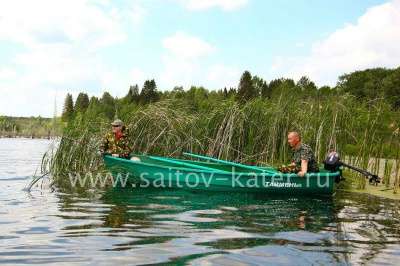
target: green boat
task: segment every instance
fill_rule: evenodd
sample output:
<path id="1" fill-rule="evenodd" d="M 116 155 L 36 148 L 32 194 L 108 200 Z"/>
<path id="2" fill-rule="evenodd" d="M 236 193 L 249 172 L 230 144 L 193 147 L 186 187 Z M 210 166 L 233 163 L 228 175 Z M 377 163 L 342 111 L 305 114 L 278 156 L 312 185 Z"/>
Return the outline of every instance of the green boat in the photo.
<path id="1" fill-rule="evenodd" d="M 121 185 L 125 186 L 125 181 L 129 186 L 144 187 L 178 188 L 189 189 L 201 189 L 223 191 L 237 191 L 275 193 L 288 194 L 325 194 L 329 195 L 333 193 L 335 181 L 339 179 L 341 175 L 341 171 L 333 171 L 322 170 L 318 173 L 308 173 L 305 177 L 301 177 L 296 174 L 285 174 L 272 167 L 261 167 L 245 165 L 204 156 L 186 153 L 185 155 L 208 161 L 189 160 L 143 155 L 133 155 L 137 160 L 123 159 L 105 155 L 104 160 L 106 167 L 114 178 L 120 179 Z"/>

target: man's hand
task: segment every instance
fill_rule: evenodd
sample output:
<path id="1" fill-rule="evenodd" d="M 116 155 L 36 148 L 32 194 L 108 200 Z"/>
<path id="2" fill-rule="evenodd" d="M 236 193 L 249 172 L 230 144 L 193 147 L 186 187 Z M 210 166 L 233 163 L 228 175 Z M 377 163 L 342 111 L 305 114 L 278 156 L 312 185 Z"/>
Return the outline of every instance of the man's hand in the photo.
<path id="1" fill-rule="evenodd" d="M 301 171 L 297 173 L 298 176 L 303 177 L 305 176 L 306 172 Z"/>
<path id="2" fill-rule="evenodd" d="M 112 157 L 119 157 L 119 154 L 112 154 Z"/>

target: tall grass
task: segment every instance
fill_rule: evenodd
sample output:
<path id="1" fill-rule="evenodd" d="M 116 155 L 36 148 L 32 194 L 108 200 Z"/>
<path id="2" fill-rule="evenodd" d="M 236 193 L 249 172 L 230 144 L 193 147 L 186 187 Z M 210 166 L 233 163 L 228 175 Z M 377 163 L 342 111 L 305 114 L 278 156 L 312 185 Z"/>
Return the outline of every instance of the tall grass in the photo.
<path id="1" fill-rule="evenodd" d="M 209 104 L 205 107 L 193 110 L 192 105 L 183 100 L 169 99 L 124 113 L 120 118 L 124 120 L 129 130 L 129 139 L 134 153 L 156 154 L 166 156 L 179 156 L 185 151 L 210 155 L 219 158 L 251 164 L 263 164 L 276 165 L 290 161 L 290 150 L 287 144 L 287 133 L 293 129 L 301 132 L 304 142 L 310 144 L 315 151 L 318 161 L 322 162 L 329 149 L 334 149 L 349 157 L 352 164 L 365 168 L 371 167 L 369 158 L 389 158 L 399 160 L 399 153 L 394 150 L 400 148 L 399 137 L 396 133 L 400 124 L 400 113 L 390 110 L 390 106 L 382 100 L 360 103 L 354 97 L 347 95 L 338 95 L 321 98 L 301 98 L 283 90 L 280 94 L 269 100 L 257 99 L 242 105 L 232 100 L 225 100 L 216 104 Z M 87 114 L 77 118 L 66 128 L 57 150 L 47 156 L 43 162 L 43 169 L 50 172 L 56 180 L 62 180 L 68 172 L 102 171 L 103 167 L 102 159 L 98 151 L 103 136 L 109 129 L 109 120 Z M 365 179 L 360 177 L 358 187 L 365 187 Z M 380 167 L 376 161 L 372 171 L 378 172 Z"/>

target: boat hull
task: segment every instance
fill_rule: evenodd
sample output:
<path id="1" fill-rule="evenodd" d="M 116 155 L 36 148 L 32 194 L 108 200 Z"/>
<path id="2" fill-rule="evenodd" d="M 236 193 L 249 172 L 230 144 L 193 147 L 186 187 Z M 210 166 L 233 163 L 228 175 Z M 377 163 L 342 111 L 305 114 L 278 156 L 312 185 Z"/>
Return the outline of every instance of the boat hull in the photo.
<path id="1" fill-rule="evenodd" d="M 163 163 L 155 163 L 141 155 L 141 161 L 133 161 L 109 156 L 105 156 L 104 161 L 107 169 L 112 173 L 113 177 L 117 177 L 127 179 L 129 186 L 135 186 L 146 187 L 150 186 L 164 188 L 166 187 L 188 189 L 201 189 L 223 191 L 231 191 L 262 192 L 274 194 L 278 193 L 283 194 L 332 194 L 336 178 L 340 177 L 340 172 L 325 172 L 308 174 L 304 177 L 300 177 L 295 174 L 283 174 L 277 171 L 273 173 L 269 172 L 236 172 L 234 168 L 229 172 L 199 170 L 185 167 L 177 167 L 173 164 Z"/>

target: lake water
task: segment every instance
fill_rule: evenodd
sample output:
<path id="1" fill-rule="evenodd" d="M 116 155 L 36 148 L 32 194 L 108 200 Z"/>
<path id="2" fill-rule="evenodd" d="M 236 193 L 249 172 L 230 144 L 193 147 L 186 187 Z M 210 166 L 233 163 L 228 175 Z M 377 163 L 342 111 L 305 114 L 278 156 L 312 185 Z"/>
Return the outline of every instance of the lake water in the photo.
<path id="1" fill-rule="evenodd" d="M 54 193 L 45 188 L 34 188 L 30 194 L 22 190 L 29 182 L 50 142 L 46 140 L 12 139 L 0 139 L 0 264 L 111 265 L 301 265 L 356 264 L 397 265 L 400 260 L 400 202 L 360 194 L 340 193 L 328 198 L 268 196 L 259 194 L 227 193 L 156 189 L 114 189 L 76 193 L 70 193 L 58 187 Z"/>

